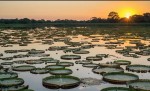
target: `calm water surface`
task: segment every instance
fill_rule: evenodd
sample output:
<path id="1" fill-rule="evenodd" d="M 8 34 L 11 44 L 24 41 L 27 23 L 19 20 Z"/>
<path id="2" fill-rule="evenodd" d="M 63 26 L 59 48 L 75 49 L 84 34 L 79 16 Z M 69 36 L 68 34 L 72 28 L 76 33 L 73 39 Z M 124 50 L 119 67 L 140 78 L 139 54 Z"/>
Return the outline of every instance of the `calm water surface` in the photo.
<path id="1" fill-rule="evenodd" d="M 29 85 L 29 88 L 34 90 L 37 91 L 99 91 L 104 88 L 108 87 L 117 86 L 121 86 L 125 87 L 127 85 L 118 85 L 107 83 L 102 83 L 99 85 L 89 86 L 83 87 L 83 84 L 75 88 L 69 89 L 48 89 L 43 86 L 42 85 L 42 79 L 48 76 L 51 76 L 51 74 L 33 74 L 29 72 L 17 72 L 19 76 L 19 77 L 24 79 L 26 85 Z M 90 51 L 90 53 L 88 54 L 81 54 L 81 60 L 86 60 L 84 59 L 88 56 L 94 56 L 97 54 L 108 54 L 113 55 L 115 56 L 110 56 L 107 58 L 105 58 L 101 61 L 97 61 L 93 63 L 100 63 L 113 62 L 113 61 L 118 59 L 129 60 L 133 63 L 131 64 L 139 64 L 150 65 L 150 62 L 146 59 L 150 57 L 148 56 L 142 56 L 139 58 L 125 57 L 120 54 L 119 54 L 114 51 L 118 49 L 106 49 L 105 47 L 101 47 L 95 46 L 94 48 L 88 49 L 84 49 Z M 39 43 L 33 43 L 26 46 L 13 45 L 13 47 L 0 47 L 0 52 L 4 54 L 4 57 L 10 57 L 17 54 L 27 54 L 25 53 L 21 53 L 5 54 L 4 52 L 5 50 L 9 50 L 29 49 L 36 49 L 43 50 L 47 49 L 51 46 L 61 46 L 66 45 L 65 43 L 61 42 L 54 42 L 54 44 L 50 45 L 43 44 Z M 67 67 L 71 69 L 72 69 L 73 73 L 72 76 L 75 76 L 81 78 L 90 77 L 100 79 L 102 79 L 102 76 L 98 74 L 93 73 L 91 68 L 82 67 L 82 65 L 80 64 L 74 64 L 74 66 Z M 65 53 L 61 50 L 59 51 L 46 51 L 47 54 L 50 54 L 50 57 L 57 59 L 61 61 L 66 61 L 70 62 L 70 61 L 75 63 L 76 60 L 64 60 L 60 59 L 60 56 L 66 54 L 74 54 L 71 52 Z M 73 39 L 70 41 L 78 42 L 82 42 L 87 41 L 89 42 L 93 39 L 81 35 L 77 35 L 78 38 L 72 38 L 73 37 L 71 36 L 66 36 L 71 38 Z M 133 73 L 138 75 L 140 79 L 149 79 L 150 75 L 149 73 Z M 11 60 L 10 63 L 11 61 L 22 60 L 34 59 L 38 59 L 41 57 L 30 57 L 28 58 L 19 58 Z M 33 66 L 42 68 L 50 64 L 41 63 L 43 64 L 33 64 Z M 103 38 L 101 37 L 95 37 L 100 39 L 99 42 L 94 42 L 91 44 L 105 44 L 106 41 L 100 40 Z M 119 45 L 122 47 L 124 47 L 126 45 L 131 46 L 135 44 L 129 44 L 129 40 L 126 40 L 125 44 Z M 141 41 L 149 45 L 149 41 L 144 41 L 143 40 Z M 22 64 L 14 64 L 14 66 L 20 65 L 24 65 Z M 1 60 L 0 62 L 6 62 L 2 60 Z M 120 66 L 124 68 L 126 67 L 124 66 Z M 78 71 L 76 70 L 79 69 Z M 6 67 L 8 67 L 7 65 Z"/>

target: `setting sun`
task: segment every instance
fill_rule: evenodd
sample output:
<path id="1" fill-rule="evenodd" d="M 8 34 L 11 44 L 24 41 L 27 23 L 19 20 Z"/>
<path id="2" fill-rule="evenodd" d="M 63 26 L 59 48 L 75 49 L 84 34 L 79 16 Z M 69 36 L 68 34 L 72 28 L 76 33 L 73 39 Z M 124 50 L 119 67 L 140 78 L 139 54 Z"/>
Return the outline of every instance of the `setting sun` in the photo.
<path id="1" fill-rule="evenodd" d="M 120 16 L 120 17 L 124 17 L 129 19 L 130 17 L 131 16 L 137 13 L 138 11 L 133 8 L 129 7 L 125 7 L 123 8 L 118 11 Z"/>
<path id="2" fill-rule="evenodd" d="M 125 15 L 126 18 L 129 18 L 131 15 L 130 11 L 129 13 L 128 11 Z"/>

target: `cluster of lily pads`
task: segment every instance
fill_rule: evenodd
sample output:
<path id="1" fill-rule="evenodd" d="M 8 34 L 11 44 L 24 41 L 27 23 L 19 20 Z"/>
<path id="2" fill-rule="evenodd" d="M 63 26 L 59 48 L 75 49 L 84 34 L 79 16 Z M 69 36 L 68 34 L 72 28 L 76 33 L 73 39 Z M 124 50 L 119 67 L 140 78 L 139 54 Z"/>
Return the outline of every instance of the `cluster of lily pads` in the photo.
<path id="1" fill-rule="evenodd" d="M 47 77 L 42 80 L 42 83 L 44 87 L 53 89 L 53 88 L 57 89 L 55 88 L 59 89 L 57 88 L 63 88 L 63 89 L 76 87 L 80 85 L 80 79 L 77 77 L 73 76 L 69 76 L 71 73 L 72 75 L 72 70 L 70 69 L 65 68 L 71 66 L 72 66 L 75 64 L 72 62 L 57 62 L 56 65 L 48 65 L 44 68 L 50 71 L 48 72 L 54 76 L 51 76 Z M 61 56 L 62 59 L 71 60 L 78 59 L 82 58 L 80 56 L 76 55 L 65 55 Z"/>
<path id="2" fill-rule="evenodd" d="M 12 53 L 10 54 L 14 53 L 12 54 L 21 53 L 23 52 L 27 54 L 20 54 L 14 55 L 11 57 L 4 57 L 2 55 L 0 59 L 5 60 L 11 60 L 19 58 L 33 57 L 47 57 L 51 55 L 49 54 L 45 54 L 45 51 L 44 50 L 40 50 L 32 49 L 30 50 L 26 49 L 23 49 L 19 50 L 5 50 L 5 53 Z"/>
<path id="3" fill-rule="evenodd" d="M 27 64 L 31 65 L 32 64 L 39 64 L 46 63 L 44 64 L 51 63 L 59 63 L 59 60 L 51 58 L 52 57 L 45 57 L 47 58 L 43 57 L 45 58 L 36 59 L 24 60 L 19 60 L 10 62 L 6 61 L 8 62 L 2 62 L 1 65 L 7 65 L 20 64 Z"/>
<path id="4" fill-rule="evenodd" d="M 82 64 L 83 67 L 94 68 L 99 66 L 101 64 L 97 64 L 93 62 L 96 61 L 102 61 L 104 57 L 105 58 L 106 58 L 110 55 L 108 54 L 98 54 L 95 56 L 90 56 L 86 57 L 86 60 L 79 60 L 74 62 L 77 64 Z"/>
<path id="5" fill-rule="evenodd" d="M 12 91 L 34 91 L 27 88 L 30 86 L 26 85 L 22 85 L 24 84 L 24 80 L 22 78 L 18 78 L 18 74 L 14 72 L 0 72 L 0 88 L 1 86 L 0 90 L 3 91 L 3 90 Z"/>
<path id="6" fill-rule="evenodd" d="M 139 79 L 138 75 L 131 73 L 125 72 L 125 69 L 121 66 L 124 65 L 127 71 L 132 72 L 142 73 L 150 72 L 150 66 L 146 65 L 135 64 L 131 64 L 131 61 L 125 60 L 117 60 L 113 62 L 100 63 L 105 59 L 111 56 L 107 54 L 100 53 L 94 56 L 86 56 L 84 60 L 81 60 L 82 55 L 85 55 L 90 53 L 89 49 L 97 47 L 104 47 L 108 49 L 115 49 L 116 52 L 126 57 L 138 58 L 141 56 L 150 56 L 150 46 L 145 44 L 141 40 L 147 37 L 142 38 L 135 35 L 121 34 L 117 33 L 117 35 L 112 34 L 108 32 L 109 34 L 102 32 L 102 35 L 93 36 L 94 31 L 77 31 L 75 30 L 71 32 L 64 28 L 60 29 L 54 28 L 56 29 L 40 29 L 38 28 L 33 30 L 27 31 L 12 31 L 9 33 L 5 33 L 4 31 L 0 32 L 1 37 L 0 38 L 0 47 L 13 47 L 14 45 L 21 46 L 27 46 L 31 44 L 42 45 L 50 45 L 45 50 L 37 49 L 26 49 L 14 50 L 12 49 L 4 50 L 4 53 L 0 53 L 0 58 L 2 61 L 0 67 L 0 90 L 17 91 L 33 91 L 28 89 L 29 85 L 24 85 L 24 81 L 22 78 L 18 78 L 17 72 L 23 72 L 27 71 L 33 74 L 46 74 L 48 73 L 52 75 L 42 79 L 42 85 L 47 88 L 57 88 L 57 89 L 61 88 L 65 89 L 77 87 L 82 83 L 92 85 L 100 85 L 99 83 L 101 80 L 92 78 L 81 78 L 74 76 L 70 75 L 74 72 L 68 67 L 76 65 L 82 65 L 82 67 L 86 67 L 90 69 L 91 68 L 93 73 L 97 74 L 102 76 L 102 80 L 106 82 L 113 84 L 126 84 L 128 87 L 110 87 L 102 89 L 101 91 L 150 91 L 150 80 L 146 79 Z M 67 54 L 59 56 L 61 60 L 52 58 L 47 52 L 51 52 L 53 51 L 62 51 Z M 68 36 L 67 37 L 68 33 L 75 34 L 80 33 L 86 37 L 81 41 L 76 42 L 71 39 L 78 38 L 78 36 L 74 36 L 72 37 Z M 56 42 L 63 42 L 66 46 L 59 45 L 55 46 L 51 45 Z M 44 62 L 46 66 L 41 68 L 34 66 L 36 64 L 44 64 Z M 135 46 L 121 46 L 128 40 L 130 45 L 131 44 Z M 20 58 L 32 58 L 27 60 L 15 60 Z M 102 44 L 94 44 L 102 41 L 105 43 Z M 8 66 L 8 65 L 12 67 L 8 68 L 4 68 L 4 66 Z M 90 42 L 83 40 L 90 39 Z M 10 54 L 14 56 L 4 56 Z M 146 60 L 150 61 L 150 57 Z M 11 68 L 12 72 L 8 72 Z M 38 58 L 40 59 L 34 59 L 33 57 Z"/>
<path id="7" fill-rule="evenodd" d="M 133 39 L 130 43 L 133 44 L 135 44 L 135 46 L 124 46 L 126 47 L 121 50 L 116 50 L 116 52 L 121 54 L 126 57 L 140 58 L 138 57 L 143 56 L 149 56 L 150 55 L 150 51 L 149 46 L 146 45 L 138 41 L 134 41 L 136 40 L 133 41 Z"/>
<path id="8" fill-rule="evenodd" d="M 125 73 L 123 68 L 122 68 L 118 66 L 111 66 L 115 64 L 118 65 L 127 65 L 126 68 L 126 70 L 134 72 L 138 72 L 139 74 L 139 72 L 144 73 L 149 72 L 149 66 L 143 65 L 131 65 L 131 61 L 123 60 L 116 60 L 118 61 L 114 61 L 114 63 L 106 65 L 105 63 L 105 67 L 103 63 L 103 65 L 99 65 L 99 67 L 93 68 L 92 71 L 97 74 L 101 74 L 103 76 L 103 80 L 110 83 L 115 84 L 125 84 L 129 87 L 128 88 L 122 87 L 110 87 L 102 89 L 101 91 L 123 91 L 121 90 L 126 91 L 148 91 L 150 90 L 149 85 L 150 87 L 150 83 L 149 79 L 139 79 L 138 75 L 136 75 L 132 73 Z"/>

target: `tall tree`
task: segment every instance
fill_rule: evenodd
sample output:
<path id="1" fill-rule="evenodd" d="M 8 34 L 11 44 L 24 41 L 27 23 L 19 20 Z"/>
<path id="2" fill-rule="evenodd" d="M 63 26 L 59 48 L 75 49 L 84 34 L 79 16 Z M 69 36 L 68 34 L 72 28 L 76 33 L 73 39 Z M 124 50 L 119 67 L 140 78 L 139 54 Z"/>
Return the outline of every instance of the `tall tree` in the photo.
<path id="1" fill-rule="evenodd" d="M 111 22 L 118 22 L 119 18 L 119 16 L 117 12 L 112 11 L 112 13 L 111 11 L 108 15 L 108 21 Z"/>

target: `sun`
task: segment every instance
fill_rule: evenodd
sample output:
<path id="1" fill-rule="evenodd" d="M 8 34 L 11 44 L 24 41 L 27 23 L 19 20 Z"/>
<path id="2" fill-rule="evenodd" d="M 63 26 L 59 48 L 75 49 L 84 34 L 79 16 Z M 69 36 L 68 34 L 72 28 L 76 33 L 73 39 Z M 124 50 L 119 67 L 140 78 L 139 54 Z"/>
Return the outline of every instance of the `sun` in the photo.
<path id="1" fill-rule="evenodd" d="M 123 8 L 122 8 L 118 11 L 120 16 L 120 17 L 124 17 L 128 19 L 131 18 L 129 17 L 133 15 L 136 14 L 137 11 L 134 9 L 129 7 L 125 7 Z"/>
<path id="2" fill-rule="evenodd" d="M 130 12 L 126 12 L 128 13 L 125 13 L 125 17 L 128 18 L 132 15 Z"/>

